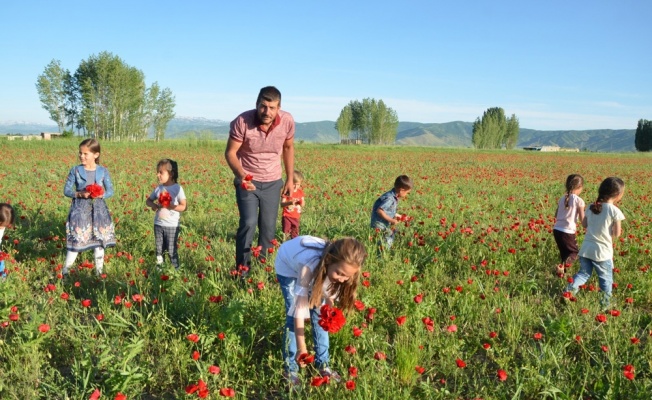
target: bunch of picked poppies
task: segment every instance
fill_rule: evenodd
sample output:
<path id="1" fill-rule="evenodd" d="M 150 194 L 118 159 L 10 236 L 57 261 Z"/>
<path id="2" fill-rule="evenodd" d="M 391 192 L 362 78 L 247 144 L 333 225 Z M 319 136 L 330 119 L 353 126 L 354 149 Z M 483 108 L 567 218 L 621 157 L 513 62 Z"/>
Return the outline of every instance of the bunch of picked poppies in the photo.
<path id="1" fill-rule="evenodd" d="M 248 184 L 247 183 L 253 180 L 253 176 L 251 174 L 247 174 L 243 179 L 241 183 L 241 188 L 247 190 L 248 186 Z"/>
<path id="2" fill-rule="evenodd" d="M 170 206 L 172 199 L 170 193 L 164 190 L 159 194 L 158 201 L 159 205 L 164 208 L 166 208 Z"/>
<path id="3" fill-rule="evenodd" d="M 87 185 L 85 189 L 90 195 L 90 197 L 94 199 L 100 197 L 104 195 L 104 187 L 96 183 L 92 183 L 94 184 Z"/>

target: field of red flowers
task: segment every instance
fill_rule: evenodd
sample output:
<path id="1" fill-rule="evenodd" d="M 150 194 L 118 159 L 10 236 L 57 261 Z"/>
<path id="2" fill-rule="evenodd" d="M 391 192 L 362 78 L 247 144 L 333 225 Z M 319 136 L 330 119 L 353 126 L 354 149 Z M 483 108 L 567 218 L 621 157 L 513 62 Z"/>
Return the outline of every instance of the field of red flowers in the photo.
<path id="1" fill-rule="evenodd" d="M 103 277 L 96 278 L 92 266 L 92 252 L 82 253 L 70 278 L 60 279 L 65 252 L 65 222 L 70 201 L 62 195 L 65 176 L 77 160 L 77 141 L 22 143 L 1 141 L 0 202 L 12 202 L 19 215 L 15 228 L 6 230 L 2 245 L 9 275 L 0 285 L 0 399 L 54 399 L 303 398 L 554 399 L 650 399 L 652 392 L 652 283 L 649 274 L 652 239 L 650 155 L 581 153 L 573 154 L 297 144 L 296 165 L 305 175 L 306 208 L 302 218 L 302 233 L 331 238 L 354 236 L 365 242 L 371 255 L 364 267 L 357 308 L 340 331 L 331 335 L 332 366 L 345 377 L 341 383 L 321 381 L 311 365 L 303 370 L 304 388 L 298 393 L 291 393 L 282 379 L 281 344 L 284 304 L 273 271 L 273 254 L 266 264 L 256 264 L 248 282 L 233 278 L 234 233 L 238 218 L 231 173 L 223 160 L 224 143 L 194 141 L 155 143 L 103 143 L 102 163 L 110 169 L 116 195 L 107 202 L 115 220 L 118 245 L 107 251 Z M 602 313 L 595 276 L 572 303 L 559 298 L 569 276 L 557 277 L 553 271 L 559 256 L 551 233 L 557 198 L 563 194 L 565 176 L 577 172 L 585 177 L 584 200 L 593 202 L 601 179 L 616 175 L 625 180 L 623 236 L 615 242 L 614 308 Z M 177 160 L 188 201 L 179 244 L 181 271 L 154 269 L 153 214 L 144 203 L 156 182 L 155 163 L 164 156 Z M 369 223 L 370 209 L 377 196 L 391 188 L 395 176 L 409 174 L 417 186 L 398 209 L 412 218 L 401 225 L 393 250 L 377 258 Z"/>

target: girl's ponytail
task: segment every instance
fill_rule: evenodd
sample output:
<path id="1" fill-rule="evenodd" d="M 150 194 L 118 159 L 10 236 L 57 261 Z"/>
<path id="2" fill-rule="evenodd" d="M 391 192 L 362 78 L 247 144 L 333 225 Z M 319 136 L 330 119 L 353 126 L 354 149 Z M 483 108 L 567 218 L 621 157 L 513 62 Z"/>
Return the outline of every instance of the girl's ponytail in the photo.
<path id="1" fill-rule="evenodd" d="M 577 189 L 583 187 L 584 180 L 582 176 L 578 174 L 572 174 L 567 177 L 565 187 L 566 187 L 565 204 L 565 208 L 568 209 L 569 205 L 570 195 L 572 191 Z"/>
<path id="2" fill-rule="evenodd" d="M 623 192 L 624 188 L 624 184 L 623 180 L 617 177 L 607 177 L 601 184 L 598 190 L 598 196 L 596 202 L 591 205 L 589 209 L 595 214 L 600 214 L 602 210 L 602 203 L 608 200 L 613 199 L 617 197 Z"/>

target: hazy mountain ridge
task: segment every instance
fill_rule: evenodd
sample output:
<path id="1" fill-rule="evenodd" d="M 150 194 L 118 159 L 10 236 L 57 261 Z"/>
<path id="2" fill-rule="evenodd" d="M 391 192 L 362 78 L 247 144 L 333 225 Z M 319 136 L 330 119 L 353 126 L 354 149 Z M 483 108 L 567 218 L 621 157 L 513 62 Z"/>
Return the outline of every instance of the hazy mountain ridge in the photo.
<path id="1" fill-rule="evenodd" d="M 634 140 L 635 129 L 616 129 L 542 131 L 521 127 L 517 147 L 550 145 L 583 150 L 603 152 L 635 152 Z M 396 145 L 451 147 L 472 147 L 472 122 L 454 121 L 445 123 L 399 122 Z M 177 117 L 170 121 L 166 130 L 166 138 L 178 138 L 189 137 L 201 139 L 211 139 L 226 140 L 228 136 L 230 122 L 222 120 L 197 117 Z M 296 122 L 295 140 L 300 141 L 322 143 L 339 143 L 339 136 L 334 121 L 319 121 L 315 122 Z M 57 125 L 12 122 L 0 122 L 0 134 L 38 134 L 42 132 L 58 132 Z"/>

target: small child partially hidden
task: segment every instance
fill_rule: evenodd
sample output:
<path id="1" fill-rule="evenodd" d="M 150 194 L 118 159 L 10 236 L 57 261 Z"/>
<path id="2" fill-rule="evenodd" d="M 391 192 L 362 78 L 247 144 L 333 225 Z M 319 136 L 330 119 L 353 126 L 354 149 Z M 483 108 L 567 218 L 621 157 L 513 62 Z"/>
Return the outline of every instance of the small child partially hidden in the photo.
<path id="1" fill-rule="evenodd" d="M 294 170 L 294 177 L 293 181 L 294 185 L 293 191 L 288 195 L 282 195 L 281 202 L 281 207 L 283 208 L 282 223 L 282 228 L 284 235 L 284 240 L 288 240 L 288 236 L 292 239 L 299 236 L 300 218 L 305 206 L 305 200 L 304 193 L 301 187 L 304 178 L 302 173 L 298 170 Z"/>

